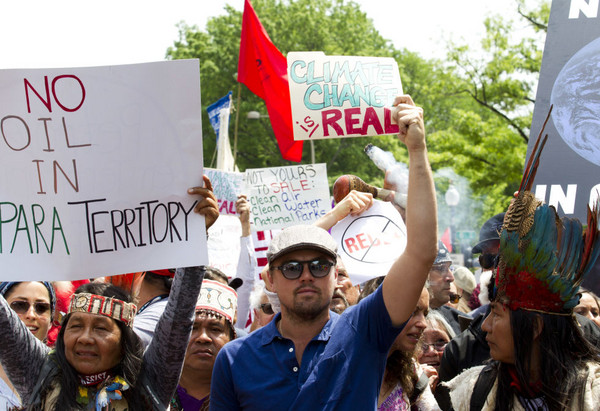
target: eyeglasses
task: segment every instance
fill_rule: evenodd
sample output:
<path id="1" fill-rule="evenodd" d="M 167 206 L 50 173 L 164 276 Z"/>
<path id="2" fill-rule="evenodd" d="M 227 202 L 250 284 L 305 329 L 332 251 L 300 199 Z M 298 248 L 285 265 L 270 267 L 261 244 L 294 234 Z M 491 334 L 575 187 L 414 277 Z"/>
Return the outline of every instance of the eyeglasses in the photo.
<path id="1" fill-rule="evenodd" d="M 423 352 L 427 352 L 428 351 L 430 347 L 432 347 L 437 351 L 443 351 L 448 343 L 449 342 L 443 341 L 437 341 L 431 344 L 430 344 L 423 342 L 421 342 L 421 348 Z"/>
<path id="2" fill-rule="evenodd" d="M 50 304 L 43 302 L 36 302 L 32 304 L 27 301 L 16 300 L 10 303 L 10 308 L 18 314 L 23 314 L 27 313 L 32 305 L 33 305 L 35 313 L 38 315 L 42 315 L 50 310 Z"/>
<path id="3" fill-rule="evenodd" d="M 263 303 L 265 304 L 260 304 L 259 308 L 265 314 L 270 315 L 274 314 L 274 311 L 271 304 L 269 303 Z"/>
<path id="4" fill-rule="evenodd" d="M 330 261 L 316 260 L 311 261 L 290 261 L 282 265 L 272 268 L 280 270 L 285 278 L 291 280 L 299 278 L 304 270 L 304 267 L 307 263 L 309 271 L 314 278 L 321 278 L 327 276 L 330 272 L 335 263 Z"/>

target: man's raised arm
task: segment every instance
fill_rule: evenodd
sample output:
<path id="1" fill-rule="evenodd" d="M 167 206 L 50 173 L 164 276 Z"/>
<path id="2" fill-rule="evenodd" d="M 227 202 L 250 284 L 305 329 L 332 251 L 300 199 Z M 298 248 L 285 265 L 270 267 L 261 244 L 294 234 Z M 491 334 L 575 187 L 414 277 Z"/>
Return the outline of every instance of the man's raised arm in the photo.
<path id="1" fill-rule="evenodd" d="M 393 324 L 397 327 L 408 320 L 416 305 L 427 277 L 428 273 L 437 253 L 437 211 L 435 191 L 431 169 L 428 160 L 422 109 L 416 106 L 409 95 L 396 97 L 392 116 L 400 128 L 399 138 L 407 147 L 409 155 L 409 174 L 408 197 L 406 210 L 407 244 L 405 251 L 392 266 L 383 283 L 383 296 L 385 304 Z"/>

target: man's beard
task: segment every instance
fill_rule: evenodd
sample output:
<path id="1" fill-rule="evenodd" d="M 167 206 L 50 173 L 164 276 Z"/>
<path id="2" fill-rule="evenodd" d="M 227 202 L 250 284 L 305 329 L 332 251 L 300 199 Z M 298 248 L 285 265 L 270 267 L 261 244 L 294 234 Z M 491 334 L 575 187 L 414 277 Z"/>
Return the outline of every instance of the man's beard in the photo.
<path id="1" fill-rule="evenodd" d="M 333 298 L 330 305 L 330 309 L 338 314 L 340 314 L 348 308 L 350 304 L 349 303 L 345 295 L 338 289 L 336 289 L 333 295 Z M 341 299 L 341 304 L 340 302 Z"/>
<path id="2" fill-rule="evenodd" d="M 288 308 L 288 312 L 299 320 L 304 321 L 310 321 L 316 318 L 329 308 L 330 301 L 322 301 L 320 298 L 314 301 L 299 301 L 295 299 L 291 308 L 287 307 Z M 323 296 L 320 292 L 318 296 Z"/>

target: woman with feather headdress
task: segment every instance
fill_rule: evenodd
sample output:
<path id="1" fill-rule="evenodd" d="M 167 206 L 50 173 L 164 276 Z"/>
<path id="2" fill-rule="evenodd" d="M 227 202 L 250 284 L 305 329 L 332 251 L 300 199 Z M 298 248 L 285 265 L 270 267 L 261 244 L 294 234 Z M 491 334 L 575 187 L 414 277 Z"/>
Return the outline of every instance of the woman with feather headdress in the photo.
<path id="1" fill-rule="evenodd" d="M 577 324 L 573 311 L 580 298 L 579 287 L 594 265 L 600 251 L 598 223 L 598 206 L 588 212 L 587 226 L 585 230 L 577 219 L 558 217 L 555 208 L 538 201 L 530 191 L 545 138 L 540 147 L 538 138 L 518 192 L 507 211 L 500 236 L 500 247 L 491 312 L 482 325 L 493 361 L 487 365 L 468 369 L 446 384 L 450 390 L 452 405 L 455 410 L 598 410 L 600 406 L 600 358 L 598 350 L 587 342 Z"/>

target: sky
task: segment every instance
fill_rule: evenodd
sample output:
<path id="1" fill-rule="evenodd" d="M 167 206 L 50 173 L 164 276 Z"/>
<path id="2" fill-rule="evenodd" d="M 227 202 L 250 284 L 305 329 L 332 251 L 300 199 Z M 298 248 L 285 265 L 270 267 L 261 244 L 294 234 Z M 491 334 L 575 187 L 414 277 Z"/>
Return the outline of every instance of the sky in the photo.
<path id="1" fill-rule="evenodd" d="M 176 25 L 180 21 L 203 28 L 210 17 L 225 14 L 224 6 L 228 4 L 239 10 L 243 9 L 244 0 L 102 0 L 13 0 L 4 2 L 0 16 L 0 69 L 13 68 L 47 68 L 129 64 L 164 60 L 166 51 L 178 37 Z M 444 57 L 446 40 L 451 39 L 477 45 L 484 33 L 483 21 L 486 16 L 500 13 L 509 17 L 516 16 L 515 0 L 356 0 L 383 37 L 392 40 L 396 47 L 418 52 L 425 58 Z"/>

